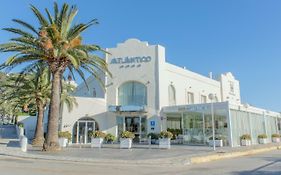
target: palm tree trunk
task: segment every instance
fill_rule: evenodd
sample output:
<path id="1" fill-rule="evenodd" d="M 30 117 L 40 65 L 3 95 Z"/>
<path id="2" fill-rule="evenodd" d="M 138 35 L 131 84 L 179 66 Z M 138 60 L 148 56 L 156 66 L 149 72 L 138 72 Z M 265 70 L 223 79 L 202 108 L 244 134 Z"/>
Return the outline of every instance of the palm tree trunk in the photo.
<path id="1" fill-rule="evenodd" d="M 45 138 L 44 140 L 44 129 L 43 125 L 44 113 L 44 106 L 41 101 L 37 100 L 37 108 L 38 112 L 36 128 L 34 138 L 32 142 L 32 145 L 35 146 L 43 146 Z"/>
<path id="2" fill-rule="evenodd" d="M 43 146 L 43 150 L 46 151 L 55 151 L 60 149 L 58 142 L 58 123 L 60 103 L 60 82 L 62 73 L 59 71 L 55 71 L 51 73 L 53 77 L 52 82 L 51 96 L 48 118 L 48 122 L 47 137 L 45 142 Z"/>

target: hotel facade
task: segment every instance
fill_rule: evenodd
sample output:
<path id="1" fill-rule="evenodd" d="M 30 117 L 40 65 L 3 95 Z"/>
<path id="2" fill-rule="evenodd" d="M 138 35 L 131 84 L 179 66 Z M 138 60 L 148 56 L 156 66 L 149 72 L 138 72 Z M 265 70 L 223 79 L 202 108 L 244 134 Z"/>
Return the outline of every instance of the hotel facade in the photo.
<path id="1" fill-rule="evenodd" d="M 234 147 L 240 145 L 240 136 L 244 134 L 250 134 L 252 137 L 252 144 L 258 144 L 257 138 L 259 134 L 266 134 L 268 137 L 268 141 L 271 141 L 271 135 L 275 133 L 280 133 L 281 117 L 279 113 L 257 108 L 241 102 L 239 81 L 230 73 L 222 74 L 215 78 L 211 75 L 205 76 L 195 73 L 183 67 L 179 67 L 166 62 L 165 51 L 165 47 L 158 45 L 150 45 L 146 42 L 143 42 L 136 39 L 129 39 L 123 43 L 119 43 L 115 48 L 106 49 L 110 54 L 106 54 L 106 61 L 113 77 L 102 77 L 106 87 L 104 91 L 94 77 L 87 78 L 88 89 L 85 84 L 78 85 L 75 94 L 78 106 L 70 112 L 64 108 L 60 118 L 60 130 L 64 131 L 68 131 L 72 133 L 73 143 L 89 143 L 90 139 L 88 135 L 89 131 L 100 130 L 114 135 L 118 138 L 122 131 L 128 130 L 135 133 L 136 137 L 134 141 L 139 142 L 145 141 L 148 133 L 158 133 L 163 130 L 172 129 L 178 131 L 183 144 L 207 144 L 209 139 L 212 135 L 211 108 L 213 103 L 215 122 L 215 130 L 216 136 L 223 136 L 225 145 Z M 212 99 L 209 98 L 210 94 L 214 95 Z"/>

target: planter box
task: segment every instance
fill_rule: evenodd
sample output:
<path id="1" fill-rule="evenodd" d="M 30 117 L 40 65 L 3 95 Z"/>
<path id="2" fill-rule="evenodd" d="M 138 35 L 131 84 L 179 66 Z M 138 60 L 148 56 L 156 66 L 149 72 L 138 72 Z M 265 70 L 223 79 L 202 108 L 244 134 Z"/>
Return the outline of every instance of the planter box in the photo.
<path id="1" fill-rule="evenodd" d="M 94 148 L 101 148 L 102 147 L 103 139 L 104 138 L 91 138 L 91 147 Z"/>
<path id="2" fill-rule="evenodd" d="M 251 140 L 241 140 L 241 146 L 250 146 L 251 144 Z"/>
<path id="3" fill-rule="evenodd" d="M 218 147 L 223 147 L 223 140 L 215 140 L 215 146 Z M 213 140 L 209 140 L 209 146 L 213 146 L 214 145 Z"/>
<path id="4" fill-rule="evenodd" d="M 63 137 L 59 138 L 59 146 L 62 147 L 66 147 L 68 143 L 68 139 Z"/>
<path id="5" fill-rule="evenodd" d="M 260 145 L 261 144 L 266 144 L 267 143 L 267 139 L 258 139 Z"/>
<path id="6" fill-rule="evenodd" d="M 279 143 L 280 142 L 280 138 L 276 137 L 273 137 L 272 140 L 273 143 Z"/>
<path id="7" fill-rule="evenodd" d="M 170 149 L 171 145 L 171 139 L 169 138 L 162 138 L 164 139 L 159 139 L 159 148 L 162 149 Z"/>
<path id="8" fill-rule="evenodd" d="M 130 138 L 120 138 L 120 148 L 124 148 L 129 149 L 132 147 L 132 139 Z"/>

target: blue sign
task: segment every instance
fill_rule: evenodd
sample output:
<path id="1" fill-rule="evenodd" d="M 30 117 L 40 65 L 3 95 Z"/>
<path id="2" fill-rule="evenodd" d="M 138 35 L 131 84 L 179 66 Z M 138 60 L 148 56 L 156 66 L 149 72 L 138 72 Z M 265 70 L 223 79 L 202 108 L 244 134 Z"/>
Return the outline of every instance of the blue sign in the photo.
<path id="1" fill-rule="evenodd" d="M 150 62 L 152 58 L 149 56 L 138 56 L 136 57 L 132 57 L 116 58 L 112 58 L 111 62 L 109 63 L 112 64 L 128 64 L 139 63 L 143 63 Z"/>
<path id="2" fill-rule="evenodd" d="M 156 122 L 154 121 L 150 121 L 150 125 L 153 126 L 155 126 Z"/>

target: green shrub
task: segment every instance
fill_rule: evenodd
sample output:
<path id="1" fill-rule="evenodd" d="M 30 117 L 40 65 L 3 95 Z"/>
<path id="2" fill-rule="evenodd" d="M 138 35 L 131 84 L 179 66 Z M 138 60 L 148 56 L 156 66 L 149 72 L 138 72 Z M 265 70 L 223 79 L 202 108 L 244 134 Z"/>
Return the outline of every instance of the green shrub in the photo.
<path id="1" fill-rule="evenodd" d="M 265 134 L 260 134 L 259 136 L 258 134 L 258 139 L 266 139 L 267 137 L 267 135 Z"/>
<path id="2" fill-rule="evenodd" d="M 182 129 L 174 129 L 168 128 L 167 131 L 171 132 L 173 135 L 172 139 L 176 139 L 177 136 L 181 134 L 182 134 Z"/>
<path id="3" fill-rule="evenodd" d="M 18 123 L 17 125 L 19 126 L 17 127 L 24 128 L 24 124 L 22 123 Z"/>
<path id="4" fill-rule="evenodd" d="M 272 134 L 272 138 L 280 138 L 280 134 Z"/>
<path id="5" fill-rule="evenodd" d="M 58 133 L 58 137 L 63 138 L 67 138 L 69 142 L 71 140 L 71 136 L 72 137 L 70 132 L 66 131 L 59 131 Z"/>
<path id="6" fill-rule="evenodd" d="M 106 135 L 107 134 L 101 131 L 91 131 L 89 134 L 90 137 L 99 138 L 105 138 Z"/>
<path id="7" fill-rule="evenodd" d="M 113 135 L 109 133 L 109 135 L 108 133 L 105 137 L 105 140 L 108 142 L 112 142 L 116 140 L 116 137 Z"/>
<path id="8" fill-rule="evenodd" d="M 243 140 L 251 140 L 251 136 L 249 134 L 245 134 L 241 136 L 240 139 Z"/>
<path id="9" fill-rule="evenodd" d="M 170 140 L 173 136 L 173 134 L 171 132 L 167 131 L 163 131 L 161 132 L 160 133 L 160 138 L 170 138 Z"/>
<path id="10" fill-rule="evenodd" d="M 155 133 L 150 133 L 146 136 L 149 137 L 151 137 L 151 139 L 159 139 L 159 134 Z"/>
<path id="11" fill-rule="evenodd" d="M 129 138 L 134 139 L 135 138 L 135 134 L 129 131 L 123 131 L 121 135 L 121 138 Z"/>

